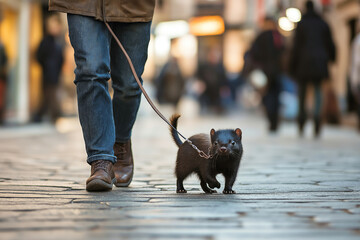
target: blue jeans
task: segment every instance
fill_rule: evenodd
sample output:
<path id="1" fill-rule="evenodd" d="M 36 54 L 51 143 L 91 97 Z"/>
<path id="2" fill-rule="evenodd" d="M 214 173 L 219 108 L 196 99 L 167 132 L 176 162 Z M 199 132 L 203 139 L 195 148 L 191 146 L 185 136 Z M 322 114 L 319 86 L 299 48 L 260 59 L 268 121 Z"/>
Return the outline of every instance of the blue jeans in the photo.
<path id="1" fill-rule="evenodd" d="M 86 151 L 88 156 L 87 161 L 90 165 L 93 161 L 100 160 L 107 160 L 116 163 L 116 158 L 114 155 L 113 147 L 115 142 L 127 142 L 131 137 L 132 128 L 139 108 L 141 96 L 141 91 L 134 78 L 125 57 L 107 29 L 104 23 L 93 18 L 79 15 L 68 14 L 69 37 L 75 52 L 75 60 L 76 64 L 75 75 L 75 81 L 77 93 L 79 117 L 82 129 L 86 147 Z M 151 22 L 129 23 L 113 22 L 109 24 L 123 45 L 132 60 L 138 76 L 142 75 L 147 57 L 147 50 L 150 37 Z M 114 93 L 112 100 L 108 90 L 108 81 L 111 76 Z"/>
<path id="2" fill-rule="evenodd" d="M 323 99 L 321 84 L 321 80 L 306 81 L 306 79 L 302 79 L 299 84 L 299 91 L 298 95 L 299 99 L 299 112 L 298 121 L 300 129 L 302 129 L 303 128 L 306 121 L 307 116 L 306 109 L 306 100 L 307 88 L 310 84 L 314 86 L 314 104 L 313 117 L 315 122 L 320 121 L 322 112 L 322 97 Z"/>

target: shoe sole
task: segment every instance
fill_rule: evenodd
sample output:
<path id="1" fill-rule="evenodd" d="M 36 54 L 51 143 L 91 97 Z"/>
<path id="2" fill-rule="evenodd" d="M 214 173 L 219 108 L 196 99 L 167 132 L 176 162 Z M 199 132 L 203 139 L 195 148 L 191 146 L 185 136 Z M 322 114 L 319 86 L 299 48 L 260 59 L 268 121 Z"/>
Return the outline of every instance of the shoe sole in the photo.
<path id="1" fill-rule="evenodd" d="M 86 184 L 86 190 L 90 192 L 97 191 L 108 191 L 112 190 L 113 185 L 116 181 L 115 177 L 110 184 L 100 179 L 95 179 Z"/>
<path id="2" fill-rule="evenodd" d="M 114 185 L 117 187 L 128 187 L 132 181 L 133 177 L 132 175 L 128 182 L 123 183 L 119 183 L 115 182 Z"/>

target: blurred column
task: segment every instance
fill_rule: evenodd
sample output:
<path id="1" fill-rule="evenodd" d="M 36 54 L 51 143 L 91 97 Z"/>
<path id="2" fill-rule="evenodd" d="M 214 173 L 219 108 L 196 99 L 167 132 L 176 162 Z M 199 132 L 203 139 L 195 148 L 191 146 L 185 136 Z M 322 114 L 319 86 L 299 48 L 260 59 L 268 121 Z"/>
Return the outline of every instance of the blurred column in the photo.
<path id="1" fill-rule="evenodd" d="M 257 1 L 249 0 L 225 0 L 224 18 L 226 22 L 227 30 L 224 34 L 224 42 L 223 46 L 224 52 L 224 66 L 228 72 L 234 74 L 238 74 L 242 70 L 244 62 L 244 55 L 246 51 L 249 47 L 254 35 L 254 27 L 257 20 L 257 13 L 258 9 L 256 7 L 258 3 Z"/>
<path id="2" fill-rule="evenodd" d="M 225 3 L 224 14 L 224 18 L 227 24 L 229 24 L 233 25 L 246 23 L 247 19 L 247 14 L 249 2 L 245 0 L 226 0 Z"/>
<path id="3" fill-rule="evenodd" d="M 331 65 L 331 84 L 339 100 L 341 110 L 345 112 L 346 106 L 346 99 L 348 91 L 347 86 L 349 66 L 351 47 L 350 43 L 351 41 L 351 28 L 349 24 L 352 19 L 359 19 L 360 6 L 359 2 L 355 1 L 340 1 L 337 4 L 322 0 L 323 5 L 324 15 L 326 19 L 330 25 L 335 43 L 336 47 L 336 63 Z"/>
<path id="4" fill-rule="evenodd" d="M 257 20 L 256 18 L 258 24 L 260 24 L 265 17 L 266 13 L 265 6 L 266 2 L 263 0 L 257 0 L 256 3 L 256 7 L 257 13 L 256 11 L 257 15 L 256 14 L 257 18 Z"/>
<path id="5" fill-rule="evenodd" d="M 17 102 L 16 105 L 17 111 L 16 118 L 17 122 L 21 123 L 25 123 L 29 118 L 29 91 L 28 93 L 29 85 L 29 34 L 30 12 L 30 1 L 26 0 L 20 0 L 19 29 L 19 40 L 18 44 L 19 54 L 19 62 L 18 77 L 16 87 Z"/>

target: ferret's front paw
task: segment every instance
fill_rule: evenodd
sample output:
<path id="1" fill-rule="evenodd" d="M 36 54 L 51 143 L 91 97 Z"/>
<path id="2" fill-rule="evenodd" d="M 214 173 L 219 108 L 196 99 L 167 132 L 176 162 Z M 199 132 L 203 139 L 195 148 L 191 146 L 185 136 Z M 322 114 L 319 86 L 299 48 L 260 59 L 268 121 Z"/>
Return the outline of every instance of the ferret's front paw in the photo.
<path id="1" fill-rule="evenodd" d="M 213 189 L 213 188 L 217 187 L 215 188 L 220 188 L 221 186 L 221 185 L 217 180 L 216 182 L 208 183 L 208 186 Z"/>
<path id="2" fill-rule="evenodd" d="M 223 194 L 236 194 L 236 192 L 231 189 L 224 189 L 223 192 Z"/>

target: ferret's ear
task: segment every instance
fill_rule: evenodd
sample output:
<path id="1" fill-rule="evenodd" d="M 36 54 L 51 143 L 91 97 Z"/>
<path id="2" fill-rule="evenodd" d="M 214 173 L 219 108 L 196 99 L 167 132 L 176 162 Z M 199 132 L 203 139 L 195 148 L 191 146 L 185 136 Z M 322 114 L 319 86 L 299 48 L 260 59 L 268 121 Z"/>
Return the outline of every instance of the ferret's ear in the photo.
<path id="1" fill-rule="evenodd" d="M 215 134 L 215 130 L 213 129 L 211 129 L 210 134 L 210 135 L 212 138 Z"/>
<path id="2" fill-rule="evenodd" d="M 236 135 L 240 137 L 241 138 L 242 137 L 242 133 L 241 129 L 237 128 L 235 130 Z"/>

